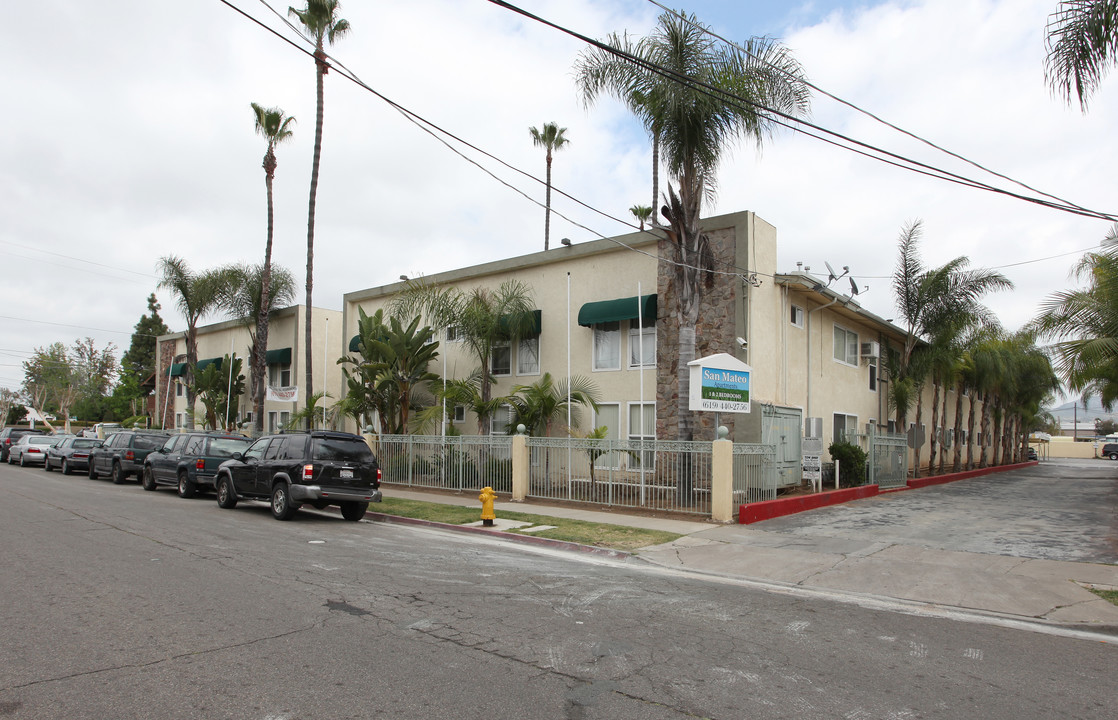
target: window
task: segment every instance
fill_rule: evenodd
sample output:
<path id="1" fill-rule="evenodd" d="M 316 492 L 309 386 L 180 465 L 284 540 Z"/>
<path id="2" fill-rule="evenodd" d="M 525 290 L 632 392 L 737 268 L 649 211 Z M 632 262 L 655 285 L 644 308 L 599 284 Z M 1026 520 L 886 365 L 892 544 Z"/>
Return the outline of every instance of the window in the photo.
<path id="1" fill-rule="evenodd" d="M 858 362 L 858 357 L 859 347 L 857 334 L 841 327 L 836 324 L 834 327 L 834 359 L 845 364 L 857 366 Z"/>
<path id="2" fill-rule="evenodd" d="M 252 411 L 244 413 L 243 418 L 244 423 L 253 423 L 253 412 Z"/>
<path id="3" fill-rule="evenodd" d="M 877 386 L 878 378 L 877 373 L 878 369 L 877 365 L 878 361 L 877 358 L 869 358 L 869 390 L 873 392 L 877 392 Z"/>
<path id="4" fill-rule="evenodd" d="M 445 328 L 445 338 L 447 342 L 462 342 L 463 336 L 460 326 L 452 325 Z"/>
<path id="5" fill-rule="evenodd" d="M 291 368 L 290 364 L 273 364 L 268 366 L 269 372 L 269 384 L 273 387 L 287 387 L 291 386 Z"/>
<path id="6" fill-rule="evenodd" d="M 281 411 L 279 414 L 279 420 L 281 427 L 285 428 L 289 425 L 290 419 L 290 411 Z"/>
<path id="7" fill-rule="evenodd" d="M 656 328 L 654 319 L 644 318 L 644 327 L 638 327 L 638 320 L 630 320 L 629 339 L 629 367 L 656 367 Z"/>
<path id="8" fill-rule="evenodd" d="M 889 420 L 887 424 L 887 432 L 892 434 L 896 434 L 896 420 Z"/>
<path id="9" fill-rule="evenodd" d="M 312 443 L 312 455 L 315 460 L 353 462 L 373 462 L 375 459 L 371 450 L 364 441 L 356 439 L 334 438 L 313 438 Z"/>
<path id="10" fill-rule="evenodd" d="M 263 438 L 256 441 L 245 450 L 244 455 L 244 461 L 259 461 L 262 457 L 269 444 L 269 438 Z"/>
<path id="11" fill-rule="evenodd" d="M 649 441 L 655 439 L 655 403 L 629 403 L 628 438 L 631 442 L 636 441 Z M 650 449 L 643 449 L 638 455 L 630 456 L 629 465 L 632 469 L 653 468 L 655 460 L 655 452 Z"/>
<path id="12" fill-rule="evenodd" d="M 452 414 L 453 422 L 460 423 L 465 422 L 465 406 L 461 405 L 456 405 L 453 407 Z"/>
<path id="13" fill-rule="evenodd" d="M 597 371 L 610 370 L 620 370 L 620 325 L 618 321 L 595 325 L 593 329 L 593 370 Z"/>
<path id="14" fill-rule="evenodd" d="M 508 405 L 503 405 L 491 414 L 490 419 L 490 435 L 505 435 L 515 431 L 515 427 L 511 427 L 515 417 L 513 408 Z"/>
<path id="15" fill-rule="evenodd" d="M 506 342 L 493 345 L 490 361 L 491 365 L 490 370 L 494 376 L 506 376 L 511 375 L 511 346 Z"/>
<path id="16" fill-rule="evenodd" d="M 176 397 L 184 397 L 185 393 L 185 387 L 183 383 L 179 381 L 176 381 Z"/>
<path id="17" fill-rule="evenodd" d="M 519 342 L 517 356 L 517 375 L 534 375 L 539 374 L 540 370 L 539 357 L 539 336 L 521 339 Z"/>
<path id="18" fill-rule="evenodd" d="M 268 433 L 273 434 L 277 432 L 278 413 L 275 411 L 269 411 L 268 414 Z"/>
<path id="19" fill-rule="evenodd" d="M 176 413 L 175 418 L 175 427 L 182 429 L 185 425 L 185 413 Z"/>
<path id="20" fill-rule="evenodd" d="M 858 433 L 857 415 L 848 415 L 840 413 L 834 413 L 833 433 L 832 438 L 833 442 L 839 442 L 843 441 L 854 442 L 854 436 Z"/>
<path id="21" fill-rule="evenodd" d="M 594 416 L 593 428 L 607 426 L 606 440 L 617 440 L 621 437 L 620 414 L 620 406 L 616 404 L 601 404 Z M 597 457 L 594 462 L 595 468 L 618 468 L 617 452 L 606 452 Z"/>
<path id="22" fill-rule="evenodd" d="M 798 328 L 804 328 L 804 310 L 802 307 L 795 305 L 791 305 L 790 310 L 790 321 L 792 325 Z"/>

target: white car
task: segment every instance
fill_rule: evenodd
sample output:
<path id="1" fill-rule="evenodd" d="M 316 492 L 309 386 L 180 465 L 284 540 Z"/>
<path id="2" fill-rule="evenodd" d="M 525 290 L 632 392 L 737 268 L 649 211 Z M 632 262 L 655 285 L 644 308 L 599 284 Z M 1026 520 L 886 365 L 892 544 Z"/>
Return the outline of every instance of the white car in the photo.
<path id="1" fill-rule="evenodd" d="M 18 463 L 22 467 L 35 464 L 44 465 L 47 449 L 55 445 L 68 435 L 24 435 L 19 441 L 11 446 L 8 458 L 8 464 Z"/>

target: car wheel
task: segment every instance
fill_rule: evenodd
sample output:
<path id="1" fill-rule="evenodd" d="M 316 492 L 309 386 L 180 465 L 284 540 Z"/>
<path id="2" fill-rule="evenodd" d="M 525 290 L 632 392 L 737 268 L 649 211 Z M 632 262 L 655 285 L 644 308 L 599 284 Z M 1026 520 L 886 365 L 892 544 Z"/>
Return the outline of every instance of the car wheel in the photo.
<path id="1" fill-rule="evenodd" d="M 277 482 L 273 488 L 271 499 L 271 508 L 273 516 L 278 520 L 290 520 L 294 515 L 299 506 L 292 503 L 290 497 L 287 485 L 283 482 Z"/>
<path id="2" fill-rule="evenodd" d="M 145 466 L 142 475 L 142 486 L 145 491 L 154 491 L 156 488 L 156 484 L 152 470 L 150 466 Z"/>
<path id="3" fill-rule="evenodd" d="M 195 483 L 189 479 L 188 473 L 184 470 L 181 470 L 178 475 L 178 492 L 180 497 L 189 499 L 194 497 L 197 493 L 197 487 Z"/>
<path id="4" fill-rule="evenodd" d="M 363 518 L 367 511 L 368 507 L 368 503 L 364 502 L 350 501 L 341 503 L 341 514 L 345 520 L 355 522 Z"/>
<path id="5" fill-rule="evenodd" d="M 125 475 L 119 462 L 120 461 L 114 461 L 112 465 L 111 474 L 111 479 L 114 484 L 122 484 L 125 480 Z"/>
<path id="6" fill-rule="evenodd" d="M 72 471 L 71 470 L 66 459 L 64 458 L 61 465 L 61 470 L 64 475 L 70 475 Z"/>
<path id="7" fill-rule="evenodd" d="M 91 479 L 98 479 L 98 474 L 95 468 L 94 460 L 91 458 L 89 459 L 88 476 Z"/>
<path id="8" fill-rule="evenodd" d="M 26 456 L 22 453 L 21 454 L 19 464 L 20 468 L 28 466 L 27 465 L 26 460 Z"/>
<path id="9" fill-rule="evenodd" d="M 230 477 L 222 477 L 217 480 L 216 495 L 218 506 L 224 509 L 234 508 L 238 501 Z"/>
<path id="10" fill-rule="evenodd" d="M 1112 460 L 1118 460 L 1118 453 L 1111 453 L 1108 457 Z"/>

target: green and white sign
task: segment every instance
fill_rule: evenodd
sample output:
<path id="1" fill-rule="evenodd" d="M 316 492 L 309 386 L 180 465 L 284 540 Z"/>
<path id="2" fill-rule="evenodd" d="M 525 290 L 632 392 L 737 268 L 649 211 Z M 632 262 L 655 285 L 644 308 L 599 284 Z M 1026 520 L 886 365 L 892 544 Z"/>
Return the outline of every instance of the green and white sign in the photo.
<path id="1" fill-rule="evenodd" d="M 690 363 L 690 391 L 689 410 L 740 413 L 750 413 L 751 368 L 731 355 L 723 353 L 695 360 Z"/>

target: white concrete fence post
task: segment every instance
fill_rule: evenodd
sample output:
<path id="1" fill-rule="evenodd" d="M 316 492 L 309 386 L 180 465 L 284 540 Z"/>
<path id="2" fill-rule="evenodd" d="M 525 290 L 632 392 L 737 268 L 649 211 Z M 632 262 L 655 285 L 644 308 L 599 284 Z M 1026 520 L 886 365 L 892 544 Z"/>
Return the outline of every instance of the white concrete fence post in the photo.
<path id="1" fill-rule="evenodd" d="M 518 425 L 517 432 L 512 439 L 511 453 L 512 457 L 512 502 L 523 502 L 526 498 L 529 480 L 530 459 L 527 441 L 526 429 L 524 425 Z"/>
<path id="2" fill-rule="evenodd" d="M 724 426 L 718 426 L 718 439 L 713 442 L 712 447 L 711 506 L 712 521 L 723 523 L 729 523 L 734 521 L 733 489 L 733 443 L 726 438 L 728 432 Z"/>

